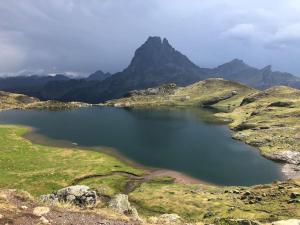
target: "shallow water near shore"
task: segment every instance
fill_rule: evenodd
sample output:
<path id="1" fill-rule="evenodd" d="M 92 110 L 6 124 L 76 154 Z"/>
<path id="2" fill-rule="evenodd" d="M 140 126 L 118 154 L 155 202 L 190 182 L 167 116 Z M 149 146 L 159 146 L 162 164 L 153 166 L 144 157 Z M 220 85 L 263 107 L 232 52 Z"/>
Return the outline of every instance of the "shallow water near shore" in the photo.
<path id="1" fill-rule="evenodd" d="M 226 125 L 221 123 L 214 118 L 211 111 L 196 108 L 182 109 L 127 109 L 103 107 L 90 107 L 63 111 L 13 110 L 0 112 L 0 124 L 18 124 L 34 127 L 36 133 L 56 140 L 65 140 L 86 147 L 107 146 L 118 150 L 121 155 L 142 165 L 157 168 L 162 168 L 180 172 L 206 182 L 222 185 L 249 185 L 267 183 L 277 180 L 283 179 L 280 164 L 273 162 L 262 157 L 256 149 L 238 141 L 232 139 L 230 131 Z"/>

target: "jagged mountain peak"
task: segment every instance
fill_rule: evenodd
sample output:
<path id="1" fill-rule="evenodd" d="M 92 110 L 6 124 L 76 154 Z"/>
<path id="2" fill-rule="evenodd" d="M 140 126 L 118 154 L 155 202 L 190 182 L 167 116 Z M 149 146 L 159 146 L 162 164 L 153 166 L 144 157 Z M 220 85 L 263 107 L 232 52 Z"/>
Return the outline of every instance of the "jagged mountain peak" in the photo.
<path id="1" fill-rule="evenodd" d="M 234 66 L 249 66 L 241 59 L 236 58 L 231 61 L 227 63 L 224 64 L 226 64 Z"/>
<path id="2" fill-rule="evenodd" d="M 162 67 L 165 70 L 171 69 L 180 68 L 184 70 L 192 68 L 199 69 L 196 65 L 191 62 L 187 57 L 178 51 L 174 49 L 166 38 L 162 38 L 157 36 L 150 36 L 145 43 L 140 46 L 135 52 L 135 54 L 130 64 L 126 70 L 128 72 L 134 73 L 138 73 L 143 74 L 146 70 L 148 74 L 152 70 L 157 72 L 161 70 Z"/>

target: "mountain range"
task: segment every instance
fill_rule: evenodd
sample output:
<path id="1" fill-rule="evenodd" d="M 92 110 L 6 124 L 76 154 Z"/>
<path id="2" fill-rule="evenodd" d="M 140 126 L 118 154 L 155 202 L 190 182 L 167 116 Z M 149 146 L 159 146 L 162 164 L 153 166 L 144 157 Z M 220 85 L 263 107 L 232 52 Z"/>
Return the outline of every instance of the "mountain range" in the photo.
<path id="1" fill-rule="evenodd" d="M 36 97 L 42 100 L 80 101 L 92 103 L 96 103 L 124 96 L 130 91 L 153 87 L 168 83 L 174 83 L 180 86 L 185 86 L 193 83 L 197 81 L 209 78 L 223 78 L 227 80 L 236 81 L 258 89 L 263 89 L 278 85 L 283 85 L 300 88 L 300 78 L 288 73 L 278 72 L 274 72 L 270 66 L 260 69 L 255 68 L 248 65 L 241 60 L 237 59 L 214 68 L 202 68 L 193 63 L 189 58 L 172 47 L 167 40 L 159 37 L 149 37 L 145 43 L 136 50 L 133 58 L 128 67 L 121 72 L 113 74 L 97 71 L 86 78 L 76 79 L 62 75 L 50 76 L 28 76 L 0 78 L 0 90 L 25 94 Z"/>

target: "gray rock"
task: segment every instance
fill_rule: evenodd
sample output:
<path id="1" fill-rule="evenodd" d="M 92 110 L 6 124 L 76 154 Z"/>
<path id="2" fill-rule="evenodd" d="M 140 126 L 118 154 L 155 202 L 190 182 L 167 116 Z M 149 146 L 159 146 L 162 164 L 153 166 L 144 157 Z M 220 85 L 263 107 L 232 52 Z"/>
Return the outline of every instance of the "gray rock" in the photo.
<path id="1" fill-rule="evenodd" d="M 176 214 L 163 214 L 159 216 L 158 219 L 158 223 L 161 224 L 178 224 L 179 221 L 180 223 L 181 217 Z"/>
<path id="2" fill-rule="evenodd" d="M 126 215 L 131 217 L 134 220 L 140 220 L 137 210 L 133 207 L 131 206 L 127 195 L 123 194 L 116 194 L 109 202 L 109 203 L 108 207 L 118 212 Z"/>
<path id="3" fill-rule="evenodd" d="M 286 162 L 292 164 L 299 165 L 300 163 L 300 152 L 293 151 L 287 150 L 286 151 L 282 151 L 275 153 L 271 154 L 273 155 L 268 155 L 268 157 L 276 161 Z"/>
<path id="4" fill-rule="evenodd" d="M 120 213 L 125 213 L 125 212 L 130 210 L 131 209 L 130 202 L 128 200 L 128 196 L 124 194 L 118 194 L 112 198 L 109 202 L 109 208 L 111 208 L 119 212 Z"/>
<path id="5" fill-rule="evenodd" d="M 232 219 L 222 218 L 220 219 L 216 219 L 215 222 L 216 225 L 224 225 L 222 224 L 231 225 L 262 225 L 258 222 L 253 220 L 239 219 Z"/>
<path id="6" fill-rule="evenodd" d="M 80 185 L 74 185 L 76 186 L 72 186 L 61 189 L 54 193 L 40 196 L 40 201 L 45 202 L 53 203 L 56 202 L 66 202 L 74 204 L 81 207 L 95 204 L 97 200 L 97 195 L 95 191 L 91 190 L 88 186 Z"/>

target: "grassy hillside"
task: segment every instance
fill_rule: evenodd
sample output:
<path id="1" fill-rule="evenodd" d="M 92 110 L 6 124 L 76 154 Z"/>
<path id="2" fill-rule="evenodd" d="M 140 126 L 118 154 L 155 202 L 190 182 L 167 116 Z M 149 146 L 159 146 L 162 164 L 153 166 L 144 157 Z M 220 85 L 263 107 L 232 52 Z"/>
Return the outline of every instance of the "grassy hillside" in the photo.
<path id="1" fill-rule="evenodd" d="M 54 110 L 63 109 L 74 108 L 87 106 L 89 105 L 85 103 L 73 102 L 66 102 L 50 101 L 52 100 L 46 101 L 40 101 L 39 99 L 21 94 L 12 93 L 0 91 L 0 110 L 15 109 L 50 109 Z"/>
<path id="2" fill-rule="evenodd" d="M 144 107 L 167 106 L 200 106 L 213 107 L 228 111 L 234 109 L 240 104 L 244 97 L 257 91 L 244 85 L 234 82 L 216 78 L 201 81 L 186 87 L 177 87 L 173 84 L 161 86 L 157 88 L 152 88 L 142 91 L 134 91 L 129 94 L 130 96 L 125 98 L 108 101 L 105 105 L 119 107 Z"/>
<path id="3" fill-rule="evenodd" d="M 0 91 L 0 110 L 14 108 L 18 107 L 19 108 L 26 107 L 24 106 L 40 101 L 36 98 L 35 98 L 20 94 L 17 94 Z"/>
<path id="4" fill-rule="evenodd" d="M 291 163 L 294 164 L 300 164 L 300 90 L 283 86 L 279 86 L 265 90 L 267 91 L 260 92 L 250 95 L 243 100 L 242 105 L 229 113 L 219 113 L 217 116 L 226 118 L 232 120 L 230 127 L 235 131 L 234 138 L 241 140 L 249 144 L 257 147 L 263 155 L 273 159 Z"/>

